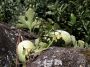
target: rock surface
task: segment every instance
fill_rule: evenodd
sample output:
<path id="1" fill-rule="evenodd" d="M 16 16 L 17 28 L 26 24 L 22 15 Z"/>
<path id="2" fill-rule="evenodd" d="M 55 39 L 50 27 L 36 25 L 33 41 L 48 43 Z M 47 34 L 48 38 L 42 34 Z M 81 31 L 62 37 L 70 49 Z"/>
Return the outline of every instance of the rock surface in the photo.
<path id="1" fill-rule="evenodd" d="M 6 25 L 0 24 L 0 67 L 8 67 L 13 66 L 11 67 L 15 66 L 15 62 L 14 64 L 16 53 L 16 37 L 15 32 L 7 27 Z"/>
<path id="2" fill-rule="evenodd" d="M 52 47 L 47 50 L 41 53 L 41 55 L 34 59 L 36 60 L 32 61 L 30 62 L 32 63 L 28 63 L 27 66 L 28 67 L 87 67 L 87 61 L 84 55 L 80 53 L 79 53 L 78 49 L 70 48 L 64 48 L 56 47 Z"/>

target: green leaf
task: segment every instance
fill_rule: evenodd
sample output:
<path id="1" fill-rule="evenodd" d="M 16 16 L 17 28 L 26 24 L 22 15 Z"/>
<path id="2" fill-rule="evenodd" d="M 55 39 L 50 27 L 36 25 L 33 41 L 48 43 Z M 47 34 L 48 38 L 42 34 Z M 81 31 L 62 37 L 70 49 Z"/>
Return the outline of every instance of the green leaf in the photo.
<path id="1" fill-rule="evenodd" d="M 70 19 L 69 25 L 72 26 L 76 23 L 76 16 L 72 13 L 71 12 Z"/>
<path id="2" fill-rule="evenodd" d="M 25 15 L 21 16 L 23 15 L 19 16 L 19 18 L 18 22 L 24 25 L 23 26 L 23 27 L 27 26 L 30 30 L 30 32 L 33 27 L 33 22 L 35 18 L 35 13 L 33 9 L 31 8 L 30 8 L 26 11 Z M 18 23 L 17 25 L 19 26 Z"/>

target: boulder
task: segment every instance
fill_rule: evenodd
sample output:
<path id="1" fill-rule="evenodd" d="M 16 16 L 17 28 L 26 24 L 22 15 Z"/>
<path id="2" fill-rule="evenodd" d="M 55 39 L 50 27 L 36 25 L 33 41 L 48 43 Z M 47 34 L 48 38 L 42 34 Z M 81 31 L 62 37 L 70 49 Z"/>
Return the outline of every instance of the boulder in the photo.
<path id="1" fill-rule="evenodd" d="M 13 61 L 15 61 L 16 53 L 16 32 L 15 31 L 10 29 L 7 25 L 1 24 L 0 25 L 0 67 L 6 67 L 15 66 L 15 62 Z"/>
<path id="2" fill-rule="evenodd" d="M 35 57 L 33 61 L 30 61 L 28 62 L 26 67 L 87 67 L 87 61 L 85 56 L 83 55 L 85 54 L 81 54 L 78 49 L 72 48 L 66 48 L 54 47 L 50 47 L 49 49 L 43 52 L 37 57 Z"/>

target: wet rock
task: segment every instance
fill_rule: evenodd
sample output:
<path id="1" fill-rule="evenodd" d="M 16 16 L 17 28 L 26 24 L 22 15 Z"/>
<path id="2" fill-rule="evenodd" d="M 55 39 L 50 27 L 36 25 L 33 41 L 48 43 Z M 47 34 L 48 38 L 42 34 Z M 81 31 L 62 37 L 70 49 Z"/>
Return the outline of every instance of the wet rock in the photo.
<path id="1" fill-rule="evenodd" d="M 32 61 L 31 61 L 27 63 L 27 67 L 87 67 L 87 61 L 84 55 L 80 53 L 79 52 L 77 49 L 71 48 L 64 48 L 56 47 L 52 47 L 47 50 L 41 53 L 41 55 L 40 55 Z"/>

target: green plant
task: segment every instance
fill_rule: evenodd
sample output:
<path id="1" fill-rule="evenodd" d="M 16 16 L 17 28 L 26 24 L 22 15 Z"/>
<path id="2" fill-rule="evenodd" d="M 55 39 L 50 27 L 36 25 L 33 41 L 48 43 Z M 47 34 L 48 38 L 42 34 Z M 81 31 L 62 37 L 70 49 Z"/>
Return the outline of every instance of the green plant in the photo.
<path id="1" fill-rule="evenodd" d="M 0 3 L 0 21 L 5 22 L 12 24 L 15 24 L 17 21 L 19 15 L 24 13 L 24 12 L 29 6 L 28 7 L 29 3 L 28 0 L 23 1 L 21 0 L 1 0 Z"/>
<path id="2" fill-rule="evenodd" d="M 82 1 L 82 2 L 77 0 L 75 1 L 70 0 L 66 1 L 60 0 L 62 1 L 55 0 L 51 1 L 47 0 L 43 1 L 39 0 L 34 0 L 32 1 L 30 0 L 30 5 L 34 6 L 35 12 L 36 13 L 38 18 L 41 18 L 38 20 L 42 19 L 39 27 L 40 28 L 39 31 L 41 33 L 45 33 L 46 31 L 49 32 L 51 30 L 61 29 L 67 31 L 71 34 L 75 36 L 76 38 L 76 40 L 81 40 L 85 41 L 89 43 L 90 41 L 89 34 L 90 36 L 90 28 L 89 28 L 90 26 L 89 21 L 90 23 L 89 18 L 89 14 L 90 14 L 89 10 L 90 12 L 89 5 L 88 7 L 90 1 L 88 0 Z M 49 19 L 52 21 L 47 20 Z M 57 26 L 59 27 L 57 28 L 56 28 Z M 54 26 L 56 24 L 56 27 L 55 26 Z M 51 22 L 53 21 L 53 23 Z M 52 24 L 53 24 L 55 24 L 53 25 Z"/>
<path id="3" fill-rule="evenodd" d="M 36 25 L 38 24 L 35 24 L 34 19 L 35 21 L 35 11 L 31 8 L 29 8 L 26 12 L 24 16 L 19 16 L 19 21 L 17 22 L 20 22 L 16 25 L 19 25 L 19 27 L 24 26 L 28 28 L 29 28 L 30 32 L 32 28 Z M 33 24 L 33 22 L 34 22 L 34 23 Z M 20 25 L 21 25 L 22 26 L 20 26 Z"/>
<path id="4" fill-rule="evenodd" d="M 76 40 L 75 36 L 71 35 L 71 37 L 72 43 L 74 48 L 85 48 L 89 47 L 88 43 L 87 43 L 82 40 Z"/>
<path id="5" fill-rule="evenodd" d="M 90 27 L 89 29 L 90 25 L 90 19 L 89 21 L 90 17 L 90 8 L 89 10 L 90 1 L 88 0 L 80 1 L 82 0 L 77 1 L 79 0 L 69 0 L 65 1 L 61 0 L 62 1 L 54 0 L 50 2 L 48 1 L 50 0 L 45 0 L 44 3 L 41 1 L 40 2 L 36 7 L 37 8 L 36 12 L 37 12 L 39 17 L 43 17 L 45 19 L 49 18 L 53 20 L 53 21 L 59 25 L 60 29 L 66 30 L 67 31 L 75 36 L 77 40 L 81 40 L 80 39 L 85 41 L 89 43 L 90 41 L 90 37 L 89 39 L 90 33 Z"/>

